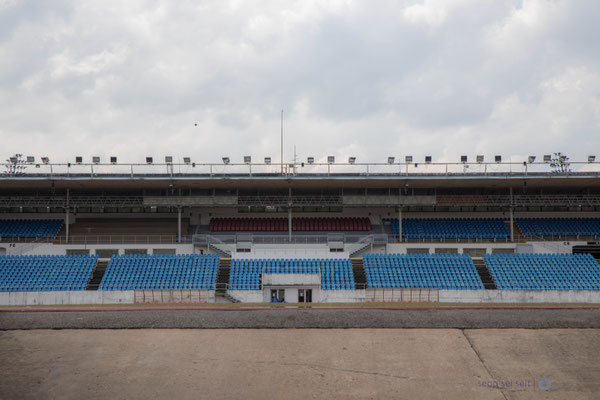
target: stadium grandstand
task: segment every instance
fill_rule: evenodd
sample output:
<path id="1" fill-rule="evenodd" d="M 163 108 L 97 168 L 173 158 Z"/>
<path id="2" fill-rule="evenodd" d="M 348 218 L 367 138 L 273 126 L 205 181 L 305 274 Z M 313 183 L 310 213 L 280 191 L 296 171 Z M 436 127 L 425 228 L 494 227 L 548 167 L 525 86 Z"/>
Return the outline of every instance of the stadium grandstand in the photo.
<path id="1" fill-rule="evenodd" d="M 482 157 L 468 170 L 466 160 L 454 164 L 406 163 L 357 164 L 353 163 L 233 164 L 168 163 L 162 164 L 36 163 L 33 156 L 20 173 L 0 176 L 0 304 L 50 304 L 100 302 L 132 303 L 166 297 L 175 302 L 187 299 L 212 302 L 366 302 L 370 301 L 509 302 L 600 302 L 600 181 L 595 161 L 570 164 L 557 171 L 549 162 L 485 163 Z"/>

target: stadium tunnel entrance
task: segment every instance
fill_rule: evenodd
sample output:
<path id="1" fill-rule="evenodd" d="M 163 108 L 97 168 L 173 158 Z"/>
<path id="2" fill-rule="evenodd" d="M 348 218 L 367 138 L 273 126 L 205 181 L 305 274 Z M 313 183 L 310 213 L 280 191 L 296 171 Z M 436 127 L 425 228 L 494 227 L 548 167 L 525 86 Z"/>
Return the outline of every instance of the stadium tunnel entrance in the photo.
<path id="1" fill-rule="evenodd" d="M 262 281 L 263 283 L 263 301 L 268 302 L 305 303 L 309 303 L 320 300 L 321 277 L 320 274 L 293 274 L 269 273 L 263 275 Z"/>

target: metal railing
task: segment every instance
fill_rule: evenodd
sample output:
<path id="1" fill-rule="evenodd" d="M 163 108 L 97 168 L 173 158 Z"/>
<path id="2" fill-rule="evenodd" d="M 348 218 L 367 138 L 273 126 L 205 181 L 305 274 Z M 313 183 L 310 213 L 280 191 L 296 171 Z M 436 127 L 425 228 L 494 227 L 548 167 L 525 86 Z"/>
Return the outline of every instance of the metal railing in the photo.
<path id="1" fill-rule="evenodd" d="M 400 162 L 378 163 L 321 162 L 311 163 L 295 162 L 279 164 L 253 163 L 132 163 L 27 163 L 19 164 L 25 168 L 17 173 L 4 173 L 1 178 L 6 179 L 19 179 L 31 177 L 72 178 L 86 177 L 92 179 L 104 177 L 121 178 L 163 178 L 198 177 L 257 176 L 271 177 L 318 176 L 480 176 L 538 176 L 542 175 L 565 176 L 600 176 L 599 161 L 568 161 L 568 168 L 561 172 L 552 167 L 551 163 L 540 161 L 531 163 L 522 161 L 484 162 Z"/>
<path id="2" fill-rule="evenodd" d="M 99 244 L 179 244 L 192 243 L 192 239 L 188 237 L 182 237 L 180 242 L 176 235 L 75 235 L 73 236 L 69 236 L 68 241 L 65 236 L 58 236 L 54 239 L 50 238 L 47 241 L 56 244 L 82 244 L 86 245 Z"/>

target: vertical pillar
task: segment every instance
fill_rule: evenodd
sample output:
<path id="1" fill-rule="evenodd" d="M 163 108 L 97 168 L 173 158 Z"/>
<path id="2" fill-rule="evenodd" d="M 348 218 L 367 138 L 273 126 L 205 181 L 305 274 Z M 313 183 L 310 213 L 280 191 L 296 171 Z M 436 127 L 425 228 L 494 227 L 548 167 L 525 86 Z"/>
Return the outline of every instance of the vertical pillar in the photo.
<path id="1" fill-rule="evenodd" d="M 288 237 L 290 242 L 291 242 L 292 236 L 292 192 L 291 188 L 289 188 L 288 193 Z"/>
<path id="2" fill-rule="evenodd" d="M 178 233 L 177 240 L 179 244 L 181 241 L 181 223 L 182 211 L 182 207 L 178 207 Z"/>
<path id="3" fill-rule="evenodd" d="M 513 199 L 513 189 L 511 186 L 510 191 L 510 206 L 509 210 L 510 216 L 510 238 L 511 242 L 514 242 L 514 223 L 513 218 L 514 220 Z"/>
<path id="4" fill-rule="evenodd" d="M 401 242 L 403 241 L 402 234 L 402 207 L 398 207 L 398 214 L 399 238 L 399 242 Z"/>
<path id="5" fill-rule="evenodd" d="M 291 204 L 288 208 L 288 236 L 291 243 L 292 233 L 292 209 Z"/>
<path id="6" fill-rule="evenodd" d="M 67 206 L 66 211 L 65 221 L 66 227 L 66 243 L 69 243 L 69 209 Z"/>
<path id="7" fill-rule="evenodd" d="M 68 188 L 67 188 L 66 207 L 66 211 L 65 209 L 66 214 L 65 218 L 66 228 L 66 243 L 69 243 L 69 198 L 70 192 Z"/>

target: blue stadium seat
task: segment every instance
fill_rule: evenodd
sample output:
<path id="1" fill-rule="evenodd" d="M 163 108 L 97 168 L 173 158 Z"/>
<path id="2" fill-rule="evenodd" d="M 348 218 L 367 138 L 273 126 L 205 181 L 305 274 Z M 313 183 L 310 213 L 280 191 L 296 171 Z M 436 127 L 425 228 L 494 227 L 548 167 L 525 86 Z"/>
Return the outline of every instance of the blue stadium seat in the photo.
<path id="1" fill-rule="evenodd" d="M 600 290 L 600 265 L 590 254 L 494 254 L 483 256 L 498 289 L 558 290 Z"/>
<path id="2" fill-rule="evenodd" d="M 351 262 L 349 259 L 234 259 L 232 262 L 229 284 L 229 288 L 233 290 L 260 290 L 260 278 L 263 273 L 308 274 L 321 274 L 321 288 L 327 290 L 350 290 L 355 288 Z"/>
<path id="3" fill-rule="evenodd" d="M 471 258 L 469 255 L 459 254 L 365 254 L 363 257 L 368 287 L 373 288 L 426 288 L 449 289 L 484 289 L 483 285 Z"/>
<path id="4" fill-rule="evenodd" d="M 522 233 L 527 236 L 596 236 L 600 235 L 600 218 L 519 218 L 515 220 Z"/>
<path id="5" fill-rule="evenodd" d="M 214 290 L 216 281 L 219 261 L 219 255 L 116 255 L 111 258 L 98 290 L 131 290 L 154 289 L 205 289 Z"/>
<path id="6" fill-rule="evenodd" d="M 428 219 L 410 218 L 402 219 L 402 237 L 408 239 L 418 239 L 422 240 L 431 239 L 473 239 L 496 240 L 506 240 L 510 234 L 508 229 L 502 219 L 486 218 L 477 219 L 473 218 L 434 218 Z M 395 235 L 399 235 L 399 227 L 397 217 L 392 219 L 384 219 L 384 222 L 390 222 Z"/>
<path id="7" fill-rule="evenodd" d="M 56 236 L 62 226 L 63 222 L 62 220 L 0 220 L 0 237 L 5 238 L 40 238 L 47 237 L 52 238 Z"/>
<path id="8" fill-rule="evenodd" d="M 23 292 L 34 291 L 46 291 L 85 290 L 98 258 L 97 256 L 63 256 L 26 255 L 22 256 L 0 256 L 0 291 L 6 292 L 17 291 Z"/>

